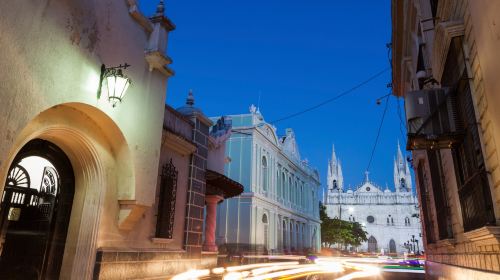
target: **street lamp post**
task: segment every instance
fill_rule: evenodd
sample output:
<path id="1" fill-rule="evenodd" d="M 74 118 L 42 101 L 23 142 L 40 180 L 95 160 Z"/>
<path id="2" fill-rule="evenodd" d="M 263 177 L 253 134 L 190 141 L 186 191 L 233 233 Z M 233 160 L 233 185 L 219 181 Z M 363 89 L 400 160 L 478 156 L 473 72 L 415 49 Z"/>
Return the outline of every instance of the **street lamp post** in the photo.
<path id="1" fill-rule="evenodd" d="M 412 249 L 413 247 L 412 251 L 418 251 L 419 247 L 417 250 L 418 243 L 418 239 L 415 239 L 415 235 L 412 235 L 411 241 L 412 243 Z"/>

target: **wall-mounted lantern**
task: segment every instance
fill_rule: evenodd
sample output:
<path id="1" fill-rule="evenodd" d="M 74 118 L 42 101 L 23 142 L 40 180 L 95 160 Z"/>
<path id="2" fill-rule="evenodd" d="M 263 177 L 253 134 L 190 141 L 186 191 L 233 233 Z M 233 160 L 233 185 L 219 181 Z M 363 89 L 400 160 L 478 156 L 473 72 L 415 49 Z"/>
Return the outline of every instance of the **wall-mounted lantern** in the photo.
<path id="1" fill-rule="evenodd" d="M 115 67 L 106 68 L 104 64 L 102 64 L 101 69 L 100 79 L 98 91 L 97 98 L 100 99 L 102 87 L 105 86 L 108 96 L 108 100 L 114 108 L 118 102 L 121 102 L 127 90 L 131 83 L 131 79 L 122 73 L 122 69 L 125 69 L 130 66 L 126 62 L 124 65 L 120 65 Z"/>

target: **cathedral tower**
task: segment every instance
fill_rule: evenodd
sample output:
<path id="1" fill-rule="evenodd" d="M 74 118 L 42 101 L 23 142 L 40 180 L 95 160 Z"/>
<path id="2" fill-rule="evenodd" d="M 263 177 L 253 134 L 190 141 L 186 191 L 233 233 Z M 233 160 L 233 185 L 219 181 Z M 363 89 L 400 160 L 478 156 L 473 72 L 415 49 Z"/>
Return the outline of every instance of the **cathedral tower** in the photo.
<path id="1" fill-rule="evenodd" d="M 412 192 L 412 183 L 410 171 L 408 163 L 403 156 L 400 145 L 398 140 L 397 157 L 394 161 L 394 180 L 395 188 L 396 192 Z"/>
<path id="2" fill-rule="evenodd" d="M 341 163 L 339 159 L 338 160 L 335 151 L 333 144 L 332 147 L 332 156 L 330 160 L 329 159 L 328 170 L 328 191 L 335 191 L 342 192 L 343 190 L 343 179 Z"/>

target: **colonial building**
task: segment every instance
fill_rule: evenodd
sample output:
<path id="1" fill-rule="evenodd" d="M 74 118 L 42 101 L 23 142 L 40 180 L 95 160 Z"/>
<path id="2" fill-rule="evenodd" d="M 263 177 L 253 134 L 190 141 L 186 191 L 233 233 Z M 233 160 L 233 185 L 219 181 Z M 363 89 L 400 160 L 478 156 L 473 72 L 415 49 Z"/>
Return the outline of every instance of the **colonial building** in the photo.
<path id="1" fill-rule="evenodd" d="M 415 252 L 423 250 L 421 240 L 421 229 L 418 217 L 419 210 L 416 196 L 413 195 L 411 174 L 407 163 L 398 145 L 397 156 L 394 161 L 394 192 L 387 186 L 383 189 L 369 179 L 368 172 L 365 173 L 365 180 L 353 190 L 351 188 L 345 189 L 340 160 L 333 149 L 331 159 L 328 164 L 328 188 L 325 193 L 324 204 L 329 217 L 360 223 L 367 232 L 368 241 L 363 243 L 358 249 L 362 251 L 393 253 Z"/>
<path id="2" fill-rule="evenodd" d="M 167 78 L 173 74 L 166 51 L 168 34 L 176 27 L 165 15 L 163 1 L 158 1 L 157 12 L 148 19 L 139 11 L 135 1 L 99 1 L 56 0 L 52 1 L 30 1 L 0 2 L 0 58 L 2 62 L 0 70 L 0 189 L 2 196 L 0 211 L 0 279 L 113 279 L 166 277 L 189 267 L 201 267 L 214 262 L 214 231 L 207 221 L 203 240 L 203 212 L 207 212 L 207 219 L 215 220 L 215 201 L 242 192 L 242 186 L 222 175 L 223 157 L 216 156 L 228 134 L 209 135 L 209 127 L 214 124 L 194 108 L 185 108 L 179 113 L 165 105 Z"/>
<path id="3" fill-rule="evenodd" d="M 226 154 L 228 163 L 225 170 L 227 176 L 243 184 L 245 192 L 237 198 L 226 200 L 218 206 L 218 214 L 216 235 L 218 244 L 222 245 L 229 250 L 247 250 L 253 248 L 262 248 L 270 253 L 279 252 L 296 252 L 308 250 L 318 251 L 320 247 L 320 229 L 319 212 L 320 184 L 318 172 L 310 167 L 306 161 L 301 159 L 293 130 L 288 128 L 284 137 L 278 137 L 276 128 L 266 122 L 259 111 L 252 105 L 250 114 L 232 115 L 233 133 L 227 144 Z"/>
<path id="4" fill-rule="evenodd" d="M 426 273 L 430 279 L 498 279 L 500 270 L 500 170 L 499 166 L 500 130 L 500 112 L 496 109 L 500 103 L 498 76 L 500 69 L 500 42 L 497 37 L 500 32 L 497 22 L 500 6 L 498 1 L 475 1 L 470 0 L 442 1 L 392 0 L 392 45 L 393 91 L 396 96 L 404 98 L 407 118 L 408 140 L 407 149 L 412 151 L 419 200 L 424 231 L 424 242 L 427 258 Z"/>

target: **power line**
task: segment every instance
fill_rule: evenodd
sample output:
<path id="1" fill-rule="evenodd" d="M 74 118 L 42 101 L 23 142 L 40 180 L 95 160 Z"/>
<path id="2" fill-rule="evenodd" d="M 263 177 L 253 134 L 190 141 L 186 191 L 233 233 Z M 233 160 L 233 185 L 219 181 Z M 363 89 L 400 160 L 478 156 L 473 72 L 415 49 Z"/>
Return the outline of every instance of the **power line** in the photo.
<path id="1" fill-rule="evenodd" d="M 389 96 L 388 96 L 384 99 L 386 99 L 385 107 L 382 116 L 381 121 L 379 125 L 375 141 L 372 149 L 370 158 L 366 171 L 369 171 L 373 159 L 374 153 L 376 149 L 378 142 L 380 134 L 384 121 L 388 106 L 389 100 Z"/>
<path id="2" fill-rule="evenodd" d="M 327 104 L 337 100 L 344 96 L 349 94 L 353 92 L 363 86 L 382 75 L 384 73 L 391 69 L 391 67 L 387 67 L 371 76 L 367 79 L 345 91 L 344 91 L 333 97 L 329 99 L 323 101 L 315 105 L 300 111 L 280 118 L 270 122 L 272 124 L 298 116 L 314 110 Z"/>

